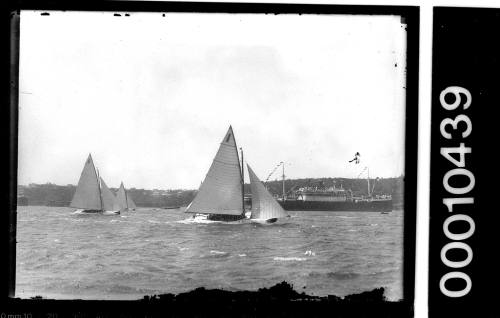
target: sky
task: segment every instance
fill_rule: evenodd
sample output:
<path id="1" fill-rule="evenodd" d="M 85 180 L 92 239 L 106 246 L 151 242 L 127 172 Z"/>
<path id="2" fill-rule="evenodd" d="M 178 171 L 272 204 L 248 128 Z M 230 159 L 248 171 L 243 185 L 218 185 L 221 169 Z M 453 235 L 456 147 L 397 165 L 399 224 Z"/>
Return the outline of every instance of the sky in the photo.
<path id="1" fill-rule="evenodd" d="M 112 12 L 71 12 L 49 11 L 51 16 L 42 16 L 39 11 L 21 11 L 19 85 L 18 184 L 41 183 L 76 184 L 89 152 L 108 186 L 118 187 L 122 180 L 127 188 L 164 189 L 197 189 L 207 172 L 228 127 L 232 125 L 238 146 L 243 148 L 245 160 L 262 181 L 280 161 L 284 161 L 286 178 L 357 177 L 368 166 L 371 177 L 395 177 L 404 173 L 406 32 L 399 16 L 259 14 L 143 13 L 132 13 L 128 16 L 115 17 Z M 357 151 L 361 155 L 359 164 L 348 163 Z"/>

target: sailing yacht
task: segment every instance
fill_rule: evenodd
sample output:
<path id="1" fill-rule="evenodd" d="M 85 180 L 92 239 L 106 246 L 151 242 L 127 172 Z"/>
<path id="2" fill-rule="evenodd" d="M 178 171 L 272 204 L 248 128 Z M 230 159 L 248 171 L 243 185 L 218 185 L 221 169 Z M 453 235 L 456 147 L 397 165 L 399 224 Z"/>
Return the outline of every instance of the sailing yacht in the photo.
<path id="1" fill-rule="evenodd" d="M 84 213 L 120 214 L 118 203 L 114 195 L 107 186 L 103 179 L 99 177 L 98 172 L 95 167 L 90 153 L 89 154 L 81 174 L 75 193 L 71 202 L 70 207 L 77 208 L 75 212 Z"/>
<path id="2" fill-rule="evenodd" d="M 252 195 L 251 222 L 266 224 L 274 223 L 281 219 L 285 218 L 290 216 L 286 212 L 276 200 L 268 191 L 248 164 L 247 165 L 250 178 L 250 183 Z"/>
<path id="3" fill-rule="evenodd" d="M 230 126 L 220 145 L 215 157 L 204 180 L 201 185 L 197 194 L 191 203 L 187 207 L 185 212 L 193 214 L 193 218 L 200 220 L 207 220 L 229 222 L 238 221 L 246 218 L 244 213 L 243 184 L 243 169 L 240 163 L 234 134 L 231 126 Z"/>
<path id="4" fill-rule="evenodd" d="M 121 211 L 132 211 L 136 209 L 136 205 L 132 199 L 129 195 L 124 186 L 123 182 L 122 181 L 121 183 L 116 196 L 120 210 Z"/>

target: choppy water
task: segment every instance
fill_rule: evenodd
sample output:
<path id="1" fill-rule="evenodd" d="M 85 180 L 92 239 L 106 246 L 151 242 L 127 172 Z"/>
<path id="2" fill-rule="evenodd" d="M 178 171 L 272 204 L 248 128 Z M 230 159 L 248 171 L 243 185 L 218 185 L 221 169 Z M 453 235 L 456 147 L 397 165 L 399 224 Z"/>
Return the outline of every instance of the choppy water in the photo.
<path id="1" fill-rule="evenodd" d="M 42 296 L 52 298 L 111 299 L 135 299 L 152 294 L 185 292 L 200 286 L 230 290 L 256 290 L 262 287 L 269 287 L 284 280 L 293 284 L 297 291 L 320 296 L 331 294 L 339 296 L 370 290 L 377 287 L 386 287 L 386 297 L 393 300 L 402 299 L 403 242 L 403 213 L 397 210 L 387 214 L 360 212 L 289 212 L 292 216 L 286 224 L 277 225 L 205 223 L 186 222 L 187 215 L 180 210 L 142 209 L 116 216 L 74 214 L 71 208 L 39 207 L 18 207 L 18 227 L 16 297 Z"/>

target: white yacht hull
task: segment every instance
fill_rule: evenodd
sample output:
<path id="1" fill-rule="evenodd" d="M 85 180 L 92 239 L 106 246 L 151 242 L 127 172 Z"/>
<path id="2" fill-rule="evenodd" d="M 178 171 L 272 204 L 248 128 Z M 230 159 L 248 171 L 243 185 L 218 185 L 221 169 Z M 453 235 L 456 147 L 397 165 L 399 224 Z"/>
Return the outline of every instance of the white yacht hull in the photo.
<path id="1" fill-rule="evenodd" d="M 119 210 L 115 211 L 108 211 L 96 210 L 92 210 L 78 209 L 73 212 L 75 214 L 94 214 L 113 215 L 119 215 L 120 213 L 120 211 Z"/>
<path id="2" fill-rule="evenodd" d="M 212 214 L 197 213 L 193 215 L 192 220 L 196 222 L 208 222 L 229 223 L 240 223 L 247 219 L 245 216 L 239 215 L 232 215 Z"/>
<path id="3" fill-rule="evenodd" d="M 193 219 L 197 221 L 204 221 L 208 220 L 208 214 L 195 214 L 194 216 L 193 214 Z"/>

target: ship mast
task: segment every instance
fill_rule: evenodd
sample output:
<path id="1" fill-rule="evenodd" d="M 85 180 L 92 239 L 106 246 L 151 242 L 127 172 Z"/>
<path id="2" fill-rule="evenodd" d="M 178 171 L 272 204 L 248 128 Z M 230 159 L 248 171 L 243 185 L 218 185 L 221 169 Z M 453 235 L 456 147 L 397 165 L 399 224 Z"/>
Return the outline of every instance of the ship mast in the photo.
<path id="1" fill-rule="evenodd" d="M 369 169 L 367 166 L 367 177 L 368 193 L 368 197 L 371 197 L 370 190 L 370 178 L 369 173 Z"/>
<path id="2" fill-rule="evenodd" d="M 282 196 L 283 203 L 285 200 L 285 180 L 284 165 L 285 167 L 284 162 L 281 162 L 282 166 L 282 192 L 283 198 Z"/>
<path id="3" fill-rule="evenodd" d="M 104 211 L 103 206 L 102 198 L 101 183 L 99 173 L 99 171 L 96 167 L 97 173 L 97 179 L 98 183 L 99 195 L 100 201 L 101 211 Z"/>
<path id="4" fill-rule="evenodd" d="M 242 191 L 242 200 L 243 204 L 242 205 L 242 210 L 244 214 L 245 212 L 245 203 L 244 192 L 245 194 L 244 187 L 245 183 L 244 182 L 244 157 L 242 148 L 240 146 L 241 158 L 241 173 Z"/>

